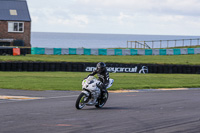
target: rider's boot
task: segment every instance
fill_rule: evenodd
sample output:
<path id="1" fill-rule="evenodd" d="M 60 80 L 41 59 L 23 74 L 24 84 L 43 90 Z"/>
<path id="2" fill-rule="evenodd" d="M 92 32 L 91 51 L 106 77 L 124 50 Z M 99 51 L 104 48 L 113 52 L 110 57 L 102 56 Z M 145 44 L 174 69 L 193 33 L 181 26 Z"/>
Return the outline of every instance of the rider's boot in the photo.
<path id="1" fill-rule="evenodd" d="M 106 91 L 107 90 L 103 89 L 102 88 L 101 97 L 102 100 L 105 99 Z"/>
<path id="2" fill-rule="evenodd" d="M 99 89 L 100 87 L 101 93 L 101 99 L 100 97 L 101 100 L 105 99 L 106 89 L 106 85 L 105 85 L 101 83 L 101 84 L 98 85 Z"/>

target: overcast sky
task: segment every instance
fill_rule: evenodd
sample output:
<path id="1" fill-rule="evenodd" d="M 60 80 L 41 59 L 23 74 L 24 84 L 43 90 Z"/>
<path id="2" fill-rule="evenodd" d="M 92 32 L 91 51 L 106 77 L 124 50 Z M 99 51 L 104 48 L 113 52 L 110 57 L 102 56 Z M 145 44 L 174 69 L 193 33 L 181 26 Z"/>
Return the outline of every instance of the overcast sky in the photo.
<path id="1" fill-rule="evenodd" d="M 43 32 L 53 32 L 88 33 L 103 33 L 126 34 L 135 34 L 168 35 L 200 35 L 200 0 L 27 0 L 32 20 L 32 31 Z"/>

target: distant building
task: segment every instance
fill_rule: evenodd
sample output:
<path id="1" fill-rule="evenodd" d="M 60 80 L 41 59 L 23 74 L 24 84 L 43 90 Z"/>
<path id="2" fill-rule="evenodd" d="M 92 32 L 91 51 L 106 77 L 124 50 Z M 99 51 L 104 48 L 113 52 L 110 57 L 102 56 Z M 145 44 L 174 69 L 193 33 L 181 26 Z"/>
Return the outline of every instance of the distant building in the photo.
<path id="1" fill-rule="evenodd" d="M 0 46 L 24 46 L 29 47 L 31 46 L 30 42 L 31 38 L 31 20 L 29 12 L 28 7 L 26 0 L 0 0 Z"/>

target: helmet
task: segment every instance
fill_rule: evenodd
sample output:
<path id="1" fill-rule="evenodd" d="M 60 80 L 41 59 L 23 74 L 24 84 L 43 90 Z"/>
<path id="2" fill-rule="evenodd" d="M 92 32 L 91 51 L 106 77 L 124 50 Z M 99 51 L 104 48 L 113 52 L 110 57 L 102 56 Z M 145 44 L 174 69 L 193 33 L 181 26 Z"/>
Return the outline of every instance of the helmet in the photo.
<path id="1" fill-rule="evenodd" d="M 106 64 L 103 62 L 99 62 L 96 67 L 97 71 L 99 72 L 103 72 L 106 68 Z"/>

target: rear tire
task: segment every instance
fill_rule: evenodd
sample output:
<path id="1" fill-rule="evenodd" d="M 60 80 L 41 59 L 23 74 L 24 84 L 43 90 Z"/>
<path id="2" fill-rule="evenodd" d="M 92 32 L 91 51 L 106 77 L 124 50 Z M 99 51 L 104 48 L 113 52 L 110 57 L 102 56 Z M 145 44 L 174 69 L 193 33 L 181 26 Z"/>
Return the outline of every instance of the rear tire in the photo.
<path id="1" fill-rule="evenodd" d="M 105 93 L 105 99 L 102 99 L 102 98 L 98 100 L 98 104 L 94 106 L 97 108 L 102 108 L 106 103 L 109 95 L 107 91 Z"/>
<path id="2" fill-rule="evenodd" d="M 85 93 L 81 93 L 77 99 L 75 106 L 77 109 L 81 109 L 86 105 L 86 101 L 85 98 L 87 98 L 86 94 Z"/>

